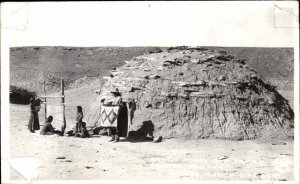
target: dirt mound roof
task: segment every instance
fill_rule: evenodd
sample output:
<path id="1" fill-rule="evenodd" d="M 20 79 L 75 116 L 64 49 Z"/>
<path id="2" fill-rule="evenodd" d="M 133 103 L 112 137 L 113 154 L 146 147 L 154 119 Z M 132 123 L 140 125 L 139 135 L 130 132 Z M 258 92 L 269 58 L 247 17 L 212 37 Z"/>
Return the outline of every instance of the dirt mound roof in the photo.
<path id="1" fill-rule="evenodd" d="M 293 137 L 294 115 L 286 100 L 270 85 L 265 83 L 260 75 L 239 60 L 229 55 L 224 51 L 215 51 L 202 48 L 174 47 L 161 52 L 135 57 L 124 65 L 111 71 L 110 76 L 103 77 L 107 80 L 102 89 L 99 96 L 92 105 L 87 117 L 88 124 L 96 126 L 99 121 L 100 103 L 101 98 L 110 98 L 109 89 L 118 88 L 122 95 L 124 101 L 136 100 L 137 108 L 130 131 L 143 134 L 152 133 L 141 129 L 143 122 L 152 122 L 154 126 L 154 134 L 160 135 L 166 138 L 176 137 L 197 138 L 215 138 L 239 140 L 265 138 L 287 139 Z"/>

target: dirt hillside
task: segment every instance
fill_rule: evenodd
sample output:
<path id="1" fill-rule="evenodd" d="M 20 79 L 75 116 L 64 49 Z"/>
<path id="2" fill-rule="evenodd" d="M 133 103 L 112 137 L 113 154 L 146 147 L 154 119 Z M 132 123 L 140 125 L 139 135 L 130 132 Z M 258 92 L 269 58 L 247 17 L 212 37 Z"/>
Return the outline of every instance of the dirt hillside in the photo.
<path id="1" fill-rule="evenodd" d="M 16 47 L 10 49 L 10 84 L 18 87 L 22 87 L 31 91 L 38 92 L 38 93 L 43 91 L 43 79 L 45 78 L 47 85 L 47 91 L 52 92 L 57 91 L 60 87 L 60 77 L 64 78 L 67 89 L 80 87 L 81 86 L 87 85 L 100 78 L 104 75 L 107 75 L 112 68 L 123 65 L 124 60 L 147 53 L 154 48 L 148 47 L 132 47 L 128 48 L 116 47 L 82 48 L 78 47 Z"/>

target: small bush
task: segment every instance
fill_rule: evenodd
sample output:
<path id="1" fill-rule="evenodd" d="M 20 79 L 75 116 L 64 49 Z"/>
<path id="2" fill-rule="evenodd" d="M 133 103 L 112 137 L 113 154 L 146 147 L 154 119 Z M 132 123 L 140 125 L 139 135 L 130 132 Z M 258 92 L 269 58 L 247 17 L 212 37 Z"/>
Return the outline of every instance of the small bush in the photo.
<path id="1" fill-rule="evenodd" d="M 168 51 L 177 50 L 185 50 L 189 48 L 186 46 L 177 46 L 175 47 L 170 47 L 166 50 Z"/>
<path id="2" fill-rule="evenodd" d="M 31 92 L 25 89 L 23 89 L 19 87 L 14 86 L 10 86 L 10 103 L 17 104 L 29 104 L 29 102 L 30 98 L 34 97 L 36 94 L 35 92 Z"/>
<path id="3" fill-rule="evenodd" d="M 159 53 L 163 51 L 161 48 L 156 47 L 156 48 L 151 49 L 149 52 L 149 54 L 155 53 Z"/>

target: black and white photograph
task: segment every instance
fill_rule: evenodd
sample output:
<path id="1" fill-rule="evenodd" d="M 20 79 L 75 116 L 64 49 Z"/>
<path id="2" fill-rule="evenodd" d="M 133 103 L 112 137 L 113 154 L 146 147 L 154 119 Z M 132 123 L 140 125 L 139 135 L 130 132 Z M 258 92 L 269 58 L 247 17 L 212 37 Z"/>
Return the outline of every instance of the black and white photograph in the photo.
<path id="1" fill-rule="evenodd" d="M 112 183 L 168 182 L 217 183 L 299 183 L 299 5 L 297 1 L 189 1 L 93 2 L 1 2 L 1 183 L 87 183 L 91 182 Z"/>

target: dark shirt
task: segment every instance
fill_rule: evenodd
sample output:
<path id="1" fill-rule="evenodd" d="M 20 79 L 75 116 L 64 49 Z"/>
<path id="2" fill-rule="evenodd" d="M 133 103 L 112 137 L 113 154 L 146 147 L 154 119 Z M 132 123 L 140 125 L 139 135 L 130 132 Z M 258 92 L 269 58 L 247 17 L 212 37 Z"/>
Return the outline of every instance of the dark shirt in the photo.
<path id="1" fill-rule="evenodd" d="M 38 113 L 39 109 L 40 109 L 41 101 L 42 100 L 39 99 L 35 100 L 31 100 L 30 103 L 30 109 L 31 113 Z"/>
<path id="2" fill-rule="evenodd" d="M 30 109 L 31 113 L 36 113 L 36 105 L 35 107 L 34 103 L 30 103 Z"/>
<path id="3" fill-rule="evenodd" d="M 36 106 L 40 106 L 42 101 L 40 99 L 36 99 L 38 100 L 35 100 L 35 104 Z"/>

